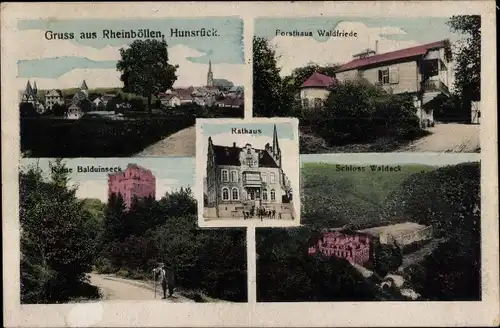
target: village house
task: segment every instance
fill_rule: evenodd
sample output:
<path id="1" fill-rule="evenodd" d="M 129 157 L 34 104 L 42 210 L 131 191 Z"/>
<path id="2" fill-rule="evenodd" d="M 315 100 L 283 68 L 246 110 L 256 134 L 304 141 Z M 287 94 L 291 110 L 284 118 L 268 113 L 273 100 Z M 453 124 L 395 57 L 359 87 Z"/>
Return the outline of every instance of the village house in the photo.
<path id="1" fill-rule="evenodd" d="M 300 86 L 300 99 L 303 109 L 314 108 L 320 108 L 324 103 L 330 93 L 331 87 L 332 87 L 338 84 L 337 79 L 317 72 L 315 72 Z"/>
<path id="2" fill-rule="evenodd" d="M 434 118 L 433 113 L 435 108 L 440 105 L 441 98 L 437 95 L 449 96 L 449 88 L 452 67 L 448 62 L 446 53 L 449 49 L 449 44 L 447 40 L 443 40 L 418 46 L 385 53 L 378 54 L 377 49 L 373 50 L 368 49 L 361 53 L 353 56 L 353 60 L 341 66 L 336 72 L 336 78 L 341 82 L 358 78 L 362 78 L 373 84 L 378 85 L 388 92 L 395 94 L 408 93 L 412 95 L 422 127 L 434 126 Z"/>
<path id="3" fill-rule="evenodd" d="M 63 105 L 64 103 L 63 94 L 62 96 L 62 91 L 58 89 L 52 89 L 47 92 L 45 96 L 45 107 L 48 111 L 52 109 L 54 105 L 58 104 L 59 105 Z"/>
<path id="4" fill-rule="evenodd" d="M 32 88 L 30 81 L 28 81 L 25 89 L 21 96 L 21 104 L 31 104 L 36 111 L 37 113 L 41 114 L 45 112 L 45 107 L 40 101 L 38 96 L 38 92 L 36 83 L 35 81 Z"/>
<path id="5" fill-rule="evenodd" d="M 244 102 L 243 99 L 239 98 L 225 98 L 215 102 L 216 106 L 226 108 L 238 108 L 243 105 Z"/>
<path id="6" fill-rule="evenodd" d="M 175 94 L 168 94 L 161 97 L 160 96 L 160 101 L 162 105 L 170 108 L 180 106 L 181 104 L 181 99 Z"/>
<path id="7" fill-rule="evenodd" d="M 92 104 L 88 98 L 88 87 L 84 79 L 80 87 L 80 90 L 75 93 L 71 99 L 71 103 L 68 103 L 69 107 L 65 117 L 68 119 L 73 119 L 73 120 L 81 118 L 83 116 L 85 109 L 81 107 L 81 103 L 86 100 L 88 101 L 91 108 Z M 67 102 L 67 99 L 64 100 Z M 90 108 L 87 109 L 90 110 Z"/>
<path id="8" fill-rule="evenodd" d="M 265 149 L 254 149 L 251 144 L 247 144 L 242 147 L 237 146 L 235 142 L 232 146 L 214 145 L 210 136 L 208 142 L 206 177 L 206 194 L 207 202 L 206 207 L 214 209 L 215 217 L 243 217 L 243 211 L 252 208 L 262 208 L 268 211 L 273 210 L 284 215 L 285 209 L 289 209 L 288 218 L 292 218 L 292 207 L 282 206 L 284 202 L 290 204 L 292 199 L 290 182 L 282 168 L 282 156 L 275 125 L 272 147 L 269 143 L 265 145 Z"/>

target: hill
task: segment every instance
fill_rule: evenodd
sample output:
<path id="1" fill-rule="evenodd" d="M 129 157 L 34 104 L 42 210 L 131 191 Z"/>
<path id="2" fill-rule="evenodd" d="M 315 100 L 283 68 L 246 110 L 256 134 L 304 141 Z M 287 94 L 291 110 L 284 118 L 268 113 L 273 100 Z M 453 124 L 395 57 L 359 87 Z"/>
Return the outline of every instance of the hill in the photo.
<path id="1" fill-rule="evenodd" d="M 332 228 L 349 224 L 357 228 L 365 228 L 386 223 L 380 218 L 388 196 L 395 190 L 410 176 L 417 173 L 433 171 L 437 167 L 417 164 L 401 165 L 394 171 L 379 171 L 377 167 L 370 165 L 357 166 L 353 165 L 316 163 L 305 163 L 301 170 L 302 181 L 301 185 L 302 205 L 302 223 L 320 228 Z"/>

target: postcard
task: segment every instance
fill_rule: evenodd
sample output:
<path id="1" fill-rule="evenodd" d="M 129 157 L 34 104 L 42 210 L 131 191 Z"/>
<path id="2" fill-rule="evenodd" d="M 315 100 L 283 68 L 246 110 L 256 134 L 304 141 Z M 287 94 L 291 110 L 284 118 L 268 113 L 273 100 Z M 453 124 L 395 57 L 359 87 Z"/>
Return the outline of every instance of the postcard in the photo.
<path id="1" fill-rule="evenodd" d="M 301 153 L 356 152 L 480 152 L 481 92 L 481 17 L 477 15 L 434 17 L 352 17 L 324 15 L 320 17 L 260 17 L 256 19 L 253 41 L 254 115 L 267 117 L 292 116 L 300 118 L 301 128 Z M 281 88 L 271 88 L 278 80 Z"/>
<path id="2" fill-rule="evenodd" d="M 233 17 L 212 18 L 174 18 L 130 20 L 87 19 L 83 20 L 21 20 L 17 22 L 18 41 L 30 45 L 17 60 L 18 74 L 15 81 L 20 93 L 19 105 L 21 150 L 24 157 L 118 157 L 141 156 L 194 156 L 195 140 L 194 121 L 196 117 L 244 117 L 243 66 L 243 20 Z"/>
<path id="3" fill-rule="evenodd" d="M 197 138 L 196 177 L 200 226 L 245 226 L 250 224 L 278 226 L 283 225 L 287 226 L 300 224 L 299 183 L 298 123 L 297 119 L 280 119 L 276 120 L 264 119 L 235 119 L 231 120 L 197 119 Z"/>
<path id="4" fill-rule="evenodd" d="M 498 326 L 500 321 L 498 181 L 496 70 L 496 20 L 494 3 L 487 1 L 251 2 L 4 3 L 1 7 L 2 162 L 3 302 L 6 327 L 219 327 Z"/>

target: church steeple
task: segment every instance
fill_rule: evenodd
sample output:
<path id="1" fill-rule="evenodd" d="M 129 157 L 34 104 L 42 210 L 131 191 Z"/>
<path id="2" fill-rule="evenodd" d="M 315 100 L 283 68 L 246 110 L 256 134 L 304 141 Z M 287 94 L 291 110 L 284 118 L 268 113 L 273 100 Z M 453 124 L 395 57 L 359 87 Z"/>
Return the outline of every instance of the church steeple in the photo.
<path id="1" fill-rule="evenodd" d="M 281 153 L 277 131 L 276 125 L 274 125 L 273 138 L 273 143 L 272 150 L 274 158 L 278 161 L 280 168 L 281 166 Z"/>
<path id="2" fill-rule="evenodd" d="M 33 89 L 32 89 L 30 81 L 28 80 L 25 91 L 25 93 L 27 96 L 32 95 L 33 91 Z"/>
<path id="3" fill-rule="evenodd" d="M 209 67 L 207 75 L 207 85 L 208 87 L 212 87 L 213 85 L 213 75 L 211 63 L 211 60 L 209 60 Z"/>
<path id="4" fill-rule="evenodd" d="M 36 96 L 37 94 L 38 89 L 37 91 L 37 85 L 35 80 L 34 82 L 33 87 L 33 95 Z"/>
<path id="5" fill-rule="evenodd" d="M 88 89 L 88 87 L 85 80 L 83 80 L 83 81 L 80 88 L 82 92 L 83 91 L 89 90 Z"/>

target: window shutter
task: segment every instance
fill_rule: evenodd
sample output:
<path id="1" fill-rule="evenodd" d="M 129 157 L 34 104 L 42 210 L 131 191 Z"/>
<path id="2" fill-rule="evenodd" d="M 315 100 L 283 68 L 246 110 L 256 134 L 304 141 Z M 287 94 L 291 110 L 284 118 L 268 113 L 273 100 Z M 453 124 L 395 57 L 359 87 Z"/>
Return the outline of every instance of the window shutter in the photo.
<path id="1" fill-rule="evenodd" d="M 395 84 L 399 83 L 399 68 L 397 67 L 393 67 L 389 68 L 389 80 L 390 84 Z"/>

